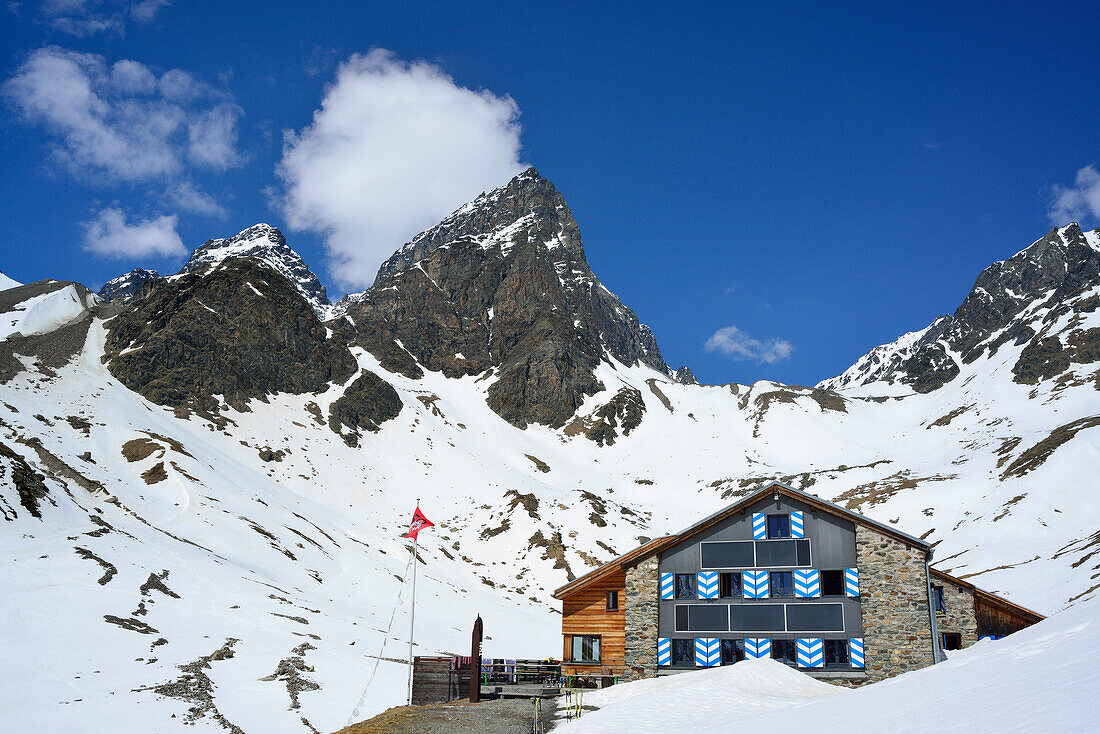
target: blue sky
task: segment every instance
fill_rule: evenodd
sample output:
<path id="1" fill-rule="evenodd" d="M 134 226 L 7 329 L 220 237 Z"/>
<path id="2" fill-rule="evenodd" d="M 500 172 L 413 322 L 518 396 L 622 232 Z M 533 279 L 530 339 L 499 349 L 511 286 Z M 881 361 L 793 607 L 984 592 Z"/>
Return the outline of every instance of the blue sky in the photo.
<path id="1" fill-rule="evenodd" d="M 1045 4 L 775 4 L 683 10 L 637 4 L 428 4 L 326 3 L 294 3 L 50 0 L 7 4 L 0 30 L 4 85 L 0 108 L 0 269 L 22 282 L 48 277 L 76 280 L 93 287 L 138 265 L 174 273 L 188 249 L 264 220 L 280 227 L 334 295 L 341 294 L 420 227 L 412 225 L 442 206 L 447 212 L 522 164 L 534 165 L 562 191 L 578 220 L 593 269 L 654 331 L 670 365 L 688 364 L 706 383 L 773 379 L 806 385 L 840 372 L 870 348 L 954 309 L 989 262 L 1010 256 L 1065 218 L 1095 228 L 1100 210 L 1100 62 L 1095 51 L 1096 2 Z M 341 176 L 359 161 L 356 198 L 341 200 Z M 415 142 L 426 121 L 442 124 L 446 133 L 422 146 Z M 332 114 L 310 127 L 324 99 Z M 375 127 L 345 126 L 367 114 Z M 727 350 L 705 348 L 716 332 Z"/>

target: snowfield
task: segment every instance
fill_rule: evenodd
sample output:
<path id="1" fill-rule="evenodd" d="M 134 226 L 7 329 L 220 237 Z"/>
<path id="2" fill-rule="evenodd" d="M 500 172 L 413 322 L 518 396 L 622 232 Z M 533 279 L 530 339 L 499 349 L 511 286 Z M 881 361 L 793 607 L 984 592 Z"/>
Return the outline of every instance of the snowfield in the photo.
<path id="1" fill-rule="evenodd" d="M 854 690 L 826 684 L 771 659 L 743 661 L 734 665 L 624 684 L 585 694 L 582 703 L 600 708 L 557 726 L 554 734 L 656 734 L 674 729 L 699 734 L 725 734 L 731 731 L 792 732 L 864 732 L 964 734 L 983 732 L 1034 734 L 1038 732 L 1084 733 L 1097 731 L 1100 720 L 1100 673 L 1092 662 L 1100 653 L 1100 602 L 1093 599 L 1001 640 L 982 642 L 953 654 L 947 662 Z"/>

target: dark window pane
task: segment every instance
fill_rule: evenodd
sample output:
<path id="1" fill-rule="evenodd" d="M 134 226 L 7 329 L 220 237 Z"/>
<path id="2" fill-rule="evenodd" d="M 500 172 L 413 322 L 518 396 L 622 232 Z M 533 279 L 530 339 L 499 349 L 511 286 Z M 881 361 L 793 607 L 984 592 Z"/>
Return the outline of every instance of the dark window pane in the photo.
<path id="1" fill-rule="evenodd" d="M 786 614 L 787 630 L 794 632 L 821 632 L 844 631 L 843 614 L 843 605 L 838 603 L 804 603 L 787 605 Z"/>
<path id="2" fill-rule="evenodd" d="M 943 646 L 944 650 L 957 650 L 962 649 L 961 634 L 957 633 L 944 633 L 943 638 L 944 639 Z"/>
<path id="3" fill-rule="evenodd" d="M 684 605 L 688 612 L 688 631 L 697 632 L 704 632 L 727 631 L 729 622 L 729 614 L 727 605 L 701 604 L 697 605 Z"/>
<path id="4" fill-rule="evenodd" d="M 796 549 L 796 565 L 801 566 L 807 566 L 811 565 L 810 546 L 810 541 L 803 539 L 795 541 Z"/>
<path id="5" fill-rule="evenodd" d="M 721 542 L 701 542 L 701 564 L 703 568 L 721 568 L 754 567 L 753 541 L 723 541 Z"/>
<path id="6" fill-rule="evenodd" d="M 776 566 L 797 566 L 797 558 L 795 545 L 797 541 L 789 540 L 778 540 L 776 541 L 756 541 L 757 564 L 761 567 Z"/>
<path id="7" fill-rule="evenodd" d="M 694 639 L 674 639 L 671 641 L 672 653 L 672 665 L 694 665 Z"/>
<path id="8" fill-rule="evenodd" d="M 696 598 L 696 574 L 676 574 L 675 579 L 675 599 L 692 599 Z"/>
<path id="9" fill-rule="evenodd" d="M 822 592 L 822 596 L 845 596 L 844 571 L 840 570 L 826 570 L 820 572 Z"/>
<path id="10" fill-rule="evenodd" d="M 936 612 L 946 612 L 946 603 L 944 589 L 942 586 L 933 585 L 932 589 L 933 593 L 934 608 Z"/>
<path id="11" fill-rule="evenodd" d="M 720 573 L 720 596 L 724 598 L 742 597 L 742 578 L 741 573 L 737 572 Z"/>
<path id="12" fill-rule="evenodd" d="M 688 631 L 688 605 L 677 605 L 675 608 L 675 631 Z"/>
<path id="13" fill-rule="evenodd" d="M 772 597 L 793 596 L 793 573 L 789 572 L 771 572 L 769 581 L 770 585 L 770 593 Z"/>
<path id="14" fill-rule="evenodd" d="M 721 664 L 724 665 L 734 664 L 745 659 L 744 639 L 723 639 L 721 642 Z"/>
<path id="15" fill-rule="evenodd" d="M 767 518 L 767 538 L 789 538 L 791 534 L 790 529 L 790 519 L 788 514 L 782 514 L 778 515 L 769 515 Z"/>
<path id="16" fill-rule="evenodd" d="M 618 610 L 618 594 L 617 590 L 613 590 L 608 592 L 607 599 L 607 610 Z"/>
<path id="17" fill-rule="evenodd" d="M 771 642 L 771 657 L 782 662 L 792 665 L 796 663 L 796 659 L 795 644 L 794 640 L 777 640 L 773 639 Z"/>
<path id="18" fill-rule="evenodd" d="M 827 666 L 834 665 L 842 665 L 847 666 L 849 663 L 849 645 L 848 640 L 825 640 L 824 645 L 825 663 Z"/>
<path id="19" fill-rule="evenodd" d="M 730 631 L 757 632 L 780 631 L 785 630 L 784 615 L 784 604 L 766 604 L 747 603 L 730 605 Z"/>

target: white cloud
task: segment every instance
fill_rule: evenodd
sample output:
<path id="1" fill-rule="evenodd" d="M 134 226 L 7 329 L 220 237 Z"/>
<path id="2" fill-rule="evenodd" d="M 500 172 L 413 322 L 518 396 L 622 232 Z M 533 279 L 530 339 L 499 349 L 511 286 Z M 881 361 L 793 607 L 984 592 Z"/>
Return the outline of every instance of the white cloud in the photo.
<path id="1" fill-rule="evenodd" d="M 236 149 L 237 135 L 237 123 L 242 111 L 236 104 L 223 103 L 199 114 L 188 124 L 189 158 L 199 164 L 217 170 L 223 170 L 240 164 L 243 160 Z"/>
<path id="2" fill-rule="evenodd" d="M 154 219 L 137 220 L 129 224 L 122 208 L 110 207 L 99 212 L 96 218 L 84 224 L 86 249 L 100 255 L 116 258 L 139 258 L 151 256 L 180 256 L 187 252 L 176 229 L 178 219 L 175 215 L 158 217 Z"/>
<path id="3" fill-rule="evenodd" d="M 173 184 L 168 191 L 168 202 L 181 210 L 189 212 L 222 218 L 228 215 L 226 211 L 213 197 L 197 188 L 191 180 L 185 180 Z"/>
<path id="4" fill-rule="evenodd" d="M 1064 187 L 1056 184 L 1053 188 L 1055 199 L 1048 213 L 1049 220 L 1056 226 L 1061 226 L 1070 221 L 1079 221 L 1087 219 L 1100 220 L 1100 173 L 1093 164 L 1078 170 L 1074 186 Z"/>
<path id="5" fill-rule="evenodd" d="M 342 63 L 310 125 L 298 132 L 287 132 L 279 172 L 286 191 L 278 201 L 291 229 L 315 231 L 324 234 L 332 275 L 345 287 L 363 287 L 372 283 L 377 266 L 405 241 L 483 191 L 502 185 L 524 167 L 519 162 L 520 142 L 519 108 L 511 97 L 463 88 L 438 67 L 423 61 L 408 63 L 380 48 Z"/>
<path id="6" fill-rule="evenodd" d="M 44 0 L 39 9 L 39 18 L 54 29 L 79 37 L 85 37 L 101 33 L 124 36 L 128 19 L 138 23 L 148 23 L 154 21 L 158 11 L 170 3 L 166 0 Z"/>
<path id="7" fill-rule="evenodd" d="M 102 56 L 49 47 L 33 50 L 14 75 L 3 84 L 3 93 L 28 122 L 42 126 L 51 137 L 53 157 L 76 174 L 113 183 L 143 182 L 173 178 L 183 170 L 185 157 L 197 164 L 219 171 L 241 161 L 235 150 L 238 107 L 218 98 L 205 86 L 202 93 L 195 92 L 197 83 L 186 72 L 171 70 L 157 80 L 152 71 L 137 61 L 122 60 L 109 67 Z M 178 101 L 185 86 L 190 99 L 186 102 Z"/>
<path id="8" fill-rule="evenodd" d="M 707 352 L 719 352 L 739 360 L 751 360 L 759 363 L 770 364 L 787 359 L 792 355 L 794 349 L 790 342 L 784 339 L 773 338 L 765 342 L 755 339 L 734 325 L 718 329 L 704 344 Z"/>

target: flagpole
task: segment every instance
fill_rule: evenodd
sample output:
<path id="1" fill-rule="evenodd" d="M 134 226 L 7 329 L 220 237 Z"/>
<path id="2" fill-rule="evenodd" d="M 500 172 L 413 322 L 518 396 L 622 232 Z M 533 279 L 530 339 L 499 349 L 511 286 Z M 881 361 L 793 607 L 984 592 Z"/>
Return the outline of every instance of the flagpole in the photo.
<path id="1" fill-rule="evenodd" d="M 414 535 L 414 544 L 412 550 L 412 584 L 410 614 L 410 626 L 409 645 L 408 664 L 409 668 L 408 673 L 408 706 L 412 705 L 413 658 L 413 637 L 414 631 L 415 609 L 416 577 L 418 533 Z M 419 501 L 417 498 L 417 509 L 419 506 Z"/>

